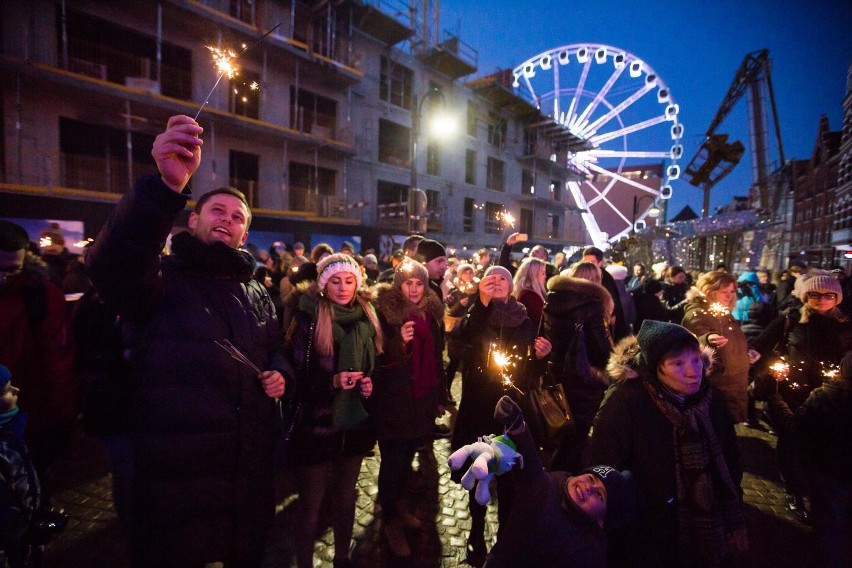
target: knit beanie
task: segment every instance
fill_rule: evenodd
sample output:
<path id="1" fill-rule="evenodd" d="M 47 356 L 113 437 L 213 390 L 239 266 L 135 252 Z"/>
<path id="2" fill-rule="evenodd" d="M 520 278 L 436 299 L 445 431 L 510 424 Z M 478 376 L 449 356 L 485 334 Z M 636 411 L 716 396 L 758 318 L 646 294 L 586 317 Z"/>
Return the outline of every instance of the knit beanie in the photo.
<path id="1" fill-rule="evenodd" d="M 607 266 L 605 270 L 616 280 L 625 280 L 628 272 L 628 268 L 622 265 L 612 264 Z"/>
<path id="2" fill-rule="evenodd" d="M 838 280 L 831 275 L 823 274 L 810 277 L 803 281 L 799 287 L 799 298 L 805 303 L 807 303 L 807 292 L 833 292 L 837 294 L 836 304 L 840 304 L 843 299 L 842 289 Z"/>
<path id="3" fill-rule="evenodd" d="M 679 325 L 672 323 L 645 319 L 638 333 L 637 338 L 643 359 L 650 369 L 656 370 L 663 357 L 670 352 L 681 349 L 685 346 L 693 346 L 698 351 L 699 343 L 697 338 L 685 328 Z"/>
<path id="4" fill-rule="evenodd" d="M 364 264 L 366 265 L 373 264 L 371 265 L 376 265 L 379 263 L 375 254 L 370 253 L 364 256 Z"/>
<path id="5" fill-rule="evenodd" d="M 51 223 L 48 228 L 44 229 L 39 236 L 40 240 L 43 239 L 49 238 L 52 245 L 64 245 L 64 236 L 61 230 L 59 225 L 56 223 Z"/>
<path id="6" fill-rule="evenodd" d="M 2 390 L 11 379 L 11 372 L 7 366 L 0 364 L 0 390 Z"/>
<path id="7" fill-rule="evenodd" d="M 400 288 L 404 282 L 412 278 L 418 278 L 426 288 L 429 281 L 427 268 L 421 263 L 409 258 L 407 258 L 395 268 L 393 279 L 393 288 Z"/>
<path id="8" fill-rule="evenodd" d="M 608 530 L 624 527 L 634 520 L 639 514 L 642 506 L 640 490 L 633 474 L 629 471 L 619 471 L 609 466 L 599 465 L 581 471 L 579 475 L 590 473 L 600 479 L 606 490 L 606 503 L 607 507 L 604 520 L 604 527 Z"/>
<path id="9" fill-rule="evenodd" d="M 348 272 L 356 276 L 357 283 L 357 288 L 360 289 L 362 285 L 362 272 L 360 266 L 354 258 L 348 255 L 341 253 L 335 253 L 324 258 L 317 264 L 318 284 L 320 291 L 324 290 L 329 279 L 336 274 L 343 272 Z"/>
<path id="10" fill-rule="evenodd" d="M 505 277 L 509 282 L 509 283 L 513 283 L 513 278 L 509 270 L 504 267 L 497 265 L 491 265 L 485 272 L 483 278 L 487 277 L 494 274 L 498 274 Z"/>
<path id="11" fill-rule="evenodd" d="M 424 239 L 419 242 L 416 254 L 419 260 L 425 264 L 436 258 L 442 257 L 446 257 L 446 252 L 444 246 L 437 241 L 429 239 Z"/>

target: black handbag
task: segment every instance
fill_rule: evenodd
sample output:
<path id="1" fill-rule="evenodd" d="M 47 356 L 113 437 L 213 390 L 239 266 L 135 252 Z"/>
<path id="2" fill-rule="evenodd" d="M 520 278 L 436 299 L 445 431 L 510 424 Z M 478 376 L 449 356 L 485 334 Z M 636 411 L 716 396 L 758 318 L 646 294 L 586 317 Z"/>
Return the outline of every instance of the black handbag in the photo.
<path id="1" fill-rule="evenodd" d="M 546 450 L 555 450 L 559 445 L 560 440 L 574 429 L 574 420 L 568 404 L 562 384 L 556 381 L 551 370 L 549 364 L 542 376 L 527 389 L 523 397 L 524 401 L 524 416 L 534 440 L 538 446 Z"/>

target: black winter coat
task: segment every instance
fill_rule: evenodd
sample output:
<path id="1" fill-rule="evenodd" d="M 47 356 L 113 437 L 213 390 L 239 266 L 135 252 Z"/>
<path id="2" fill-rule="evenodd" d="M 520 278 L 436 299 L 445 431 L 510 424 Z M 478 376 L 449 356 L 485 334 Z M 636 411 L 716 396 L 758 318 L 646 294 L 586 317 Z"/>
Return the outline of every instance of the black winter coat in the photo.
<path id="1" fill-rule="evenodd" d="M 122 199 L 99 236 L 88 258 L 91 278 L 103 298 L 121 314 L 136 386 L 133 415 L 134 481 L 134 559 L 150 566 L 177 566 L 225 560 L 258 561 L 263 557 L 267 531 L 274 516 L 273 455 L 280 430 L 275 401 L 267 397 L 255 372 L 232 358 L 215 342 L 229 340 L 261 370 L 281 370 L 291 392 L 293 375 L 281 351 L 281 339 L 274 307 L 265 289 L 252 278 L 255 263 L 249 254 L 220 244 L 206 245 L 184 232 L 173 239 L 173 254 L 160 260 L 159 253 L 178 212 L 186 205 L 189 193 L 177 194 L 153 176 L 142 178 Z"/>
<path id="2" fill-rule="evenodd" d="M 577 429 L 581 436 L 585 436 L 592 423 L 608 383 L 604 379 L 604 372 L 612 347 L 607 327 L 608 317 L 614 308 L 613 298 L 605 288 L 588 280 L 560 275 L 548 281 L 548 292 L 543 313 L 543 335 L 551 341 L 553 347 L 549 359 L 557 379 L 564 385 L 567 399 L 575 418 Z M 590 373 L 586 375 L 591 381 L 581 381 L 576 368 L 584 363 L 575 360 L 570 348 L 576 334 L 575 327 L 577 323 L 582 324 L 588 363 L 592 368 Z"/>
<path id="3" fill-rule="evenodd" d="M 378 440 L 407 440 L 428 436 L 433 431 L 438 405 L 444 401 L 441 395 L 446 390 L 441 337 L 443 333 L 443 304 L 432 290 L 426 289 L 426 307 L 420 309 L 404 297 L 399 289 L 387 284 L 379 284 L 374 288 L 376 297 L 375 304 L 382 325 L 383 339 L 383 354 L 378 357 L 373 378 L 374 393 L 369 402 L 368 410 Z M 402 325 L 418 312 L 425 313 L 429 319 L 434 341 L 434 360 L 438 383 L 436 387 L 420 398 L 413 398 L 411 372 L 411 352 L 403 345 L 400 333 Z"/>
<path id="4" fill-rule="evenodd" d="M 495 344 L 499 350 L 516 356 L 512 380 L 522 391 L 529 381 L 540 376 L 546 360 L 537 360 L 534 354 L 528 356 L 528 350 L 534 341 L 536 330 L 529 318 L 524 318 L 521 323 L 514 326 L 495 324 L 491 318 L 494 311 L 500 309 L 493 300 L 486 308 L 477 296 L 464 321 L 462 334 L 469 346 L 465 356 L 462 387 L 462 394 L 451 444 L 453 450 L 474 442 L 481 436 L 501 432 L 503 427 L 493 418 L 494 408 L 501 396 L 508 394 L 514 396 L 502 382 L 500 374 L 490 360 L 491 345 Z M 513 298 L 509 300 L 525 311 Z"/>
<path id="5" fill-rule="evenodd" d="M 313 316 L 302 310 L 297 309 L 287 335 L 287 353 L 299 379 L 299 391 L 297 395 L 303 406 L 300 419 L 297 424 L 291 448 L 296 463 L 306 465 L 324 463 L 341 456 L 365 455 L 374 446 L 376 439 L 369 420 L 365 420 L 352 429 L 342 430 L 332 430 L 333 401 L 337 390 L 333 385 L 333 377 L 337 368 L 337 357 L 320 357 L 311 338 L 315 328 L 315 321 Z M 299 284 L 294 292 L 296 297 L 306 295 L 316 301 L 317 282 L 312 281 Z"/>

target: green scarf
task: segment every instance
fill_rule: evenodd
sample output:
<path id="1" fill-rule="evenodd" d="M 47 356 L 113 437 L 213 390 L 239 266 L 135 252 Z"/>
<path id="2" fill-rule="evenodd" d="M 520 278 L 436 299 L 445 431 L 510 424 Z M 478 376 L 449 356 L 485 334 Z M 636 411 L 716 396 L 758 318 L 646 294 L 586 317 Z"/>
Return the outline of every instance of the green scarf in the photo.
<path id="1" fill-rule="evenodd" d="M 350 371 L 362 371 L 365 377 L 371 377 L 375 361 L 375 328 L 367 317 L 361 305 L 357 303 L 350 307 L 333 304 L 333 325 L 332 332 L 337 358 L 337 372 Z M 367 414 L 363 406 L 358 387 L 348 390 L 339 389 L 335 394 L 332 407 L 333 430 L 346 430 L 354 427 L 367 418 Z"/>

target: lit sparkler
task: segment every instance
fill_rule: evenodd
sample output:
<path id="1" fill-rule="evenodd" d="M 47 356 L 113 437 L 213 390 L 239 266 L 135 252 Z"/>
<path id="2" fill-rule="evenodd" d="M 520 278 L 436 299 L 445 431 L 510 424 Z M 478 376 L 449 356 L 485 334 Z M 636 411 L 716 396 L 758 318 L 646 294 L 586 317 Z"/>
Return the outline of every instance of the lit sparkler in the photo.
<path id="1" fill-rule="evenodd" d="M 823 364 L 822 376 L 828 380 L 832 380 L 838 378 L 840 372 L 839 368 L 835 365 L 831 364 Z"/>
<path id="2" fill-rule="evenodd" d="M 513 228 L 515 227 L 515 219 L 513 215 L 508 211 L 504 210 L 497 213 L 496 218 L 497 220 L 502 222 L 507 226 Z"/>
<path id="3" fill-rule="evenodd" d="M 512 381 L 512 376 L 516 363 L 517 356 L 498 349 L 496 344 L 492 343 L 490 347 L 489 355 L 492 362 L 498 370 L 502 385 L 513 388 L 523 395 L 523 393 Z"/>
<path id="4" fill-rule="evenodd" d="M 783 359 L 780 359 L 771 365 L 770 365 L 769 369 L 776 381 L 780 382 L 785 380 L 788 378 L 790 369 L 789 363 Z"/>
<path id="5" fill-rule="evenodd" d="M 193 120 L 197 120 L 200 113 L 207 104 L 211 96 L 220 82 L 223 76 L 227 75 L 229 79 L 233 78 L 239 71 L 236 65 L 236 60 L 254 46 L 281 26 L 281 22 L 276 25 L 250 45 L 242 44 L 242 51 L 238 53 L 228 49 L 223 49 L 207 46 L 211 52 L 213 59 L 214 66 L 219 73 L 218 77 L 195 116 Z M 252 90 L 257 90 L 256 81 L 252 85 Z"/>
<path id="6" fill-rule="evenodd" d="M 728 316 L 730 313 L 730 309 L 723 304 L 718 302 L 713 302 L 709 307 L 709 313 L 717 318 Z"/>

